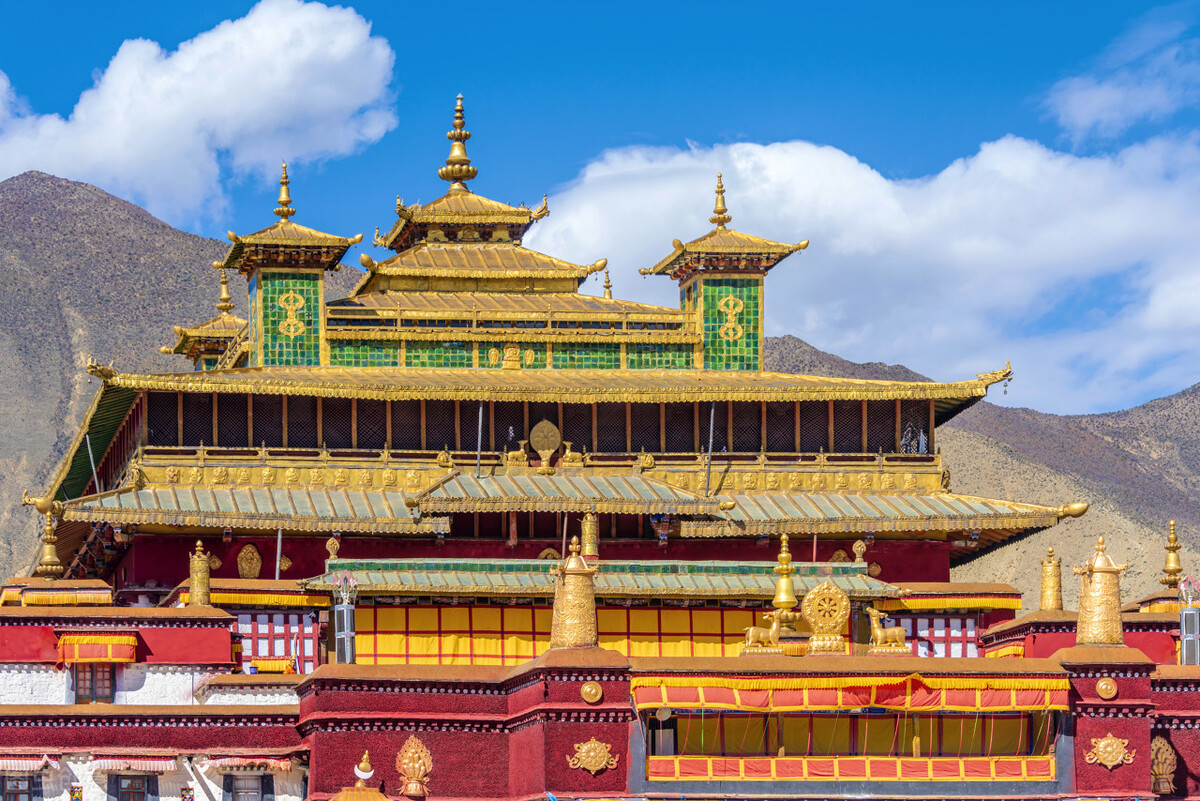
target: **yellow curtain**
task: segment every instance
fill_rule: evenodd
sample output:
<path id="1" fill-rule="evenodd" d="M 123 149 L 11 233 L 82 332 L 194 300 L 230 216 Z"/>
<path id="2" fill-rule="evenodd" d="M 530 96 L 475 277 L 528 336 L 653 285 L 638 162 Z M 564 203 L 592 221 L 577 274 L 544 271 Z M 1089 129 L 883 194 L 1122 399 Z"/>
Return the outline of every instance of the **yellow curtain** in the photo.
<path id="1" fill-rule="evenodd" d="M 707 715 L 678 715 L 677 747 L 682 755 L 720 755 L 719 715 L 714 713 Z"/>
<path id="2" fill-rule="evenodd" d="M 1004 715 L 985 718 L 983 739 L 984 753 L 990 756 L 1011 756 L 1023 754 L 1028 750 L 1027 718 L 1023 715 Z"/>
<path id="3" fill-rule="evenodd" d="M 779 714 L 771 717 L 768 729 L 769 740 L 768 744 L 769 754 L 777 756 L 805 756 L 808 752 L 810 724 L 810 716 L 806 714 Z"/>
<path id="4" fill-rule="evenodd" d="M 868 755 L 893 755 L 893 745 L 896 734 L 897 717 L 893 715 L 876 715 L 855 716 L 855 721 L 857 728 L 857 753 Z"/>
<path id="5" fill-rule="evenodd" d="M 981 716 L 973 715 L 955 715 L 942 717 L 942 751 L 944 756 L 969 755 L 981 755 L 983 751 L 983 721 Z"/>
<path id="6" fill-rule="evenodd" d="M 937 747 L 936 730 L 937 717 L 932 715 L 910 715 L 901 717 L 899 725 L 899 735 L 897 739 L 897 756 L 914 756 L 914 737 L 920 737 L 919 748 L 921 757 L 935 756 Z"/>
<path id="7" fill-rule="evenodd" d="M 1039 756 L 1046 755 L 1050 752 L 1050 747 L 1054 739 L 1052 712 L 1034 712 L 1032 718 L 1031 754 Z"/>
<path id="8" fill-rule="evenodd" d="M 849 755 L 851 716 L 844 715 L 814 715 L 812 721 L 813 734 L 812 739 L 812 755 L 816 756 L 839 755 Z"/>
<path id="9" fill-rule="evenodd" d="M 762 756 L 765 752 L 765 716 L 760 714 L 742 715 L 721 714 L 724 742 L 724 755 Z"/>

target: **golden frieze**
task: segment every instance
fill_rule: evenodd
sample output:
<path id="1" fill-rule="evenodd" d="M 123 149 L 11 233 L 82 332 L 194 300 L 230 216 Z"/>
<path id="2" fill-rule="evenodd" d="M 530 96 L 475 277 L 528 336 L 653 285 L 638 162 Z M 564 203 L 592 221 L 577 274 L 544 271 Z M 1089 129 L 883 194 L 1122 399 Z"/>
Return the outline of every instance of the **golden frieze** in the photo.
<path id="1" fill-rule="evenodd" d="M 593 737 L 587 742 L 574 744 L 575 754 L 567 757 L 569 768 L 586 770 L 594 776 L 605 770 L 616 768 L 620 757 L 611 753 L 611 745 L 597 740 Z"/>
<path id="2" fill-rule="evenodd" d="M 194 484 L 199 484 L 203 483 L 204 473 L 203 469 L 199 467 L 193 467 L 189 472 L 189 483 Z"/>
<path id="3" fill-rule="evenodd" d="M 1100 764 L 1111 770 L 1122 764 L 1130 764 L 1134 761 L 1136 754 L 1135 749 L 1128 749 L 1129 740 L 1117 738 L 1110 731 L 1104 738 L 1091 738 L 1092 748 L 1085 755 L 1086 764 Z"/>
<path id="4" fill-rule="evenodd" d="M 229 481 L 229 471 L 227 467 L 219 466 L 213 469 L 213 483 L 223 484 Z"/>

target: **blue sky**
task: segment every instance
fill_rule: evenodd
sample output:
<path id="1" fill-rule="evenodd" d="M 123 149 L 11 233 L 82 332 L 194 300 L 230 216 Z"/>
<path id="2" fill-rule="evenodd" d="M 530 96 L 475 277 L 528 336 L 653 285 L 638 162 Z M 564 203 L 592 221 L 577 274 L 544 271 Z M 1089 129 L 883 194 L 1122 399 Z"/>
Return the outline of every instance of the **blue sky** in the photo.
<path id="1" fill-rule="evenodd" d="M 836 4 L 540 5 L 355 3 L 352 9 L 286 0 L 252 3 L 161 4 L 23 4 L 9 9 L 0 40 L 0 178 L 33 168 L 92 183 L 145 206 L 172 224 L 210 237 L 269 225 L 278 160 L 290 160 L 298 222 L 347 235 L 390 226 L 395 198 L 428 201 L 445 191 L 438 178 L 454 94 L 466 95 L 470 154 L 481 171 L 472 188 L 498 200 L 535 203 L 548 191 L 552 212 L 526 244 L 580 262 L 608 256 L 620 296 L 671 304 L 670 282 L 637 278 L 636 270 L 708 228 L 714 172 L 725 170 L 734 227 L 790 241 L 809 238 L 814 246 L 771 274 L 768 333 L 791 333 L 850 359 L 898 361 L 941 379 L 959 379 L 1013 360 L 1018 376 L 1003 402 L 1063 413 L 1124 407 L 1200 382 L 1200 324 L 1193 320 L 1200 284 L 1186 228 L 1200 224 L 1200 65 L 1196 5 L 1088 4 Z"/>

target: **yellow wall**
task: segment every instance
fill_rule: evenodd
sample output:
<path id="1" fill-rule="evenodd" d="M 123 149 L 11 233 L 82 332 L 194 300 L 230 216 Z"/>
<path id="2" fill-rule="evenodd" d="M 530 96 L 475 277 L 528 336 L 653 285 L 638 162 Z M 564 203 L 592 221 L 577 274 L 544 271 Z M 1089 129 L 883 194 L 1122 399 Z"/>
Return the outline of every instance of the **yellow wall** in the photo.
<path id="1" fill-rule="evenodd" d="M 484 605 L 466 606 L 359 606 L 356 610 L 356 647 L 358 664 L 449 664 L 514 665 L 535 658 L 548 648 L 552 611 L 550 607 Z M 741 652 L 744 628 L 755 624 L 755 609 L 697 609 L 600 607 L 597 611 L 599 645 L 627 656 L 735 656 Z"/>

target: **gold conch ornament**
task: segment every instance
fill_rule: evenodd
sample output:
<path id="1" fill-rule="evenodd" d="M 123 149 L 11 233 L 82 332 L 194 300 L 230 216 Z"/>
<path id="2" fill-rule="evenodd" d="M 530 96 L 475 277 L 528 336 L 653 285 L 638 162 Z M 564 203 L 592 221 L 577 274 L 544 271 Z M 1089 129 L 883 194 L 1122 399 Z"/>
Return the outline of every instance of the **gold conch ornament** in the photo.
<path id="1" fill-rule="evenodd" d="M 619 755 L 611 755 L 611 745 L 597 740 L 593 737 L 587 742 L 574 744 L 575 754 L 567 757 L 569 768 L 586 770 L 594 776 L 605 770 L 616 768 L 619 760 Z"/>
<path id="2" fill-rule="evenodd" d="M 1154 737 L 1151 744 L 1151 766 L 1152 788 L 1153 792 L 1160 795 L 1171 795 L 1175 793 L 1174 777 L 1178 766 L 1177 756 L 1171 745 L 1162 735 Z"/>
<path id="3" fill-rule="evenodd" d="M 1117 738 L 1110 731 L 1104 738 L 1091 738 L 1092 749 L 1085 754 L 1085 760 L 1087 764 L 1100 764 L 1110 770 L 1122 764 L 1130 764 L 1134 761 L 1136 754 L 1135 750 L 1127 748 L 1129 740 Z"/>
<path id="4" fill-rule="evenodd" d="M 396 769 L 405 782 L 401 795 L 412 797 L 425 797 L 428 793 L 427 783 L 433 767 L 432 757 L 426 746 L 414 735 L 410 735 L 397 755 L 396 760 Z"/>

